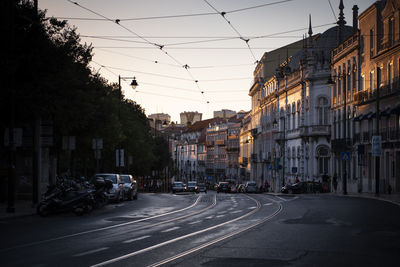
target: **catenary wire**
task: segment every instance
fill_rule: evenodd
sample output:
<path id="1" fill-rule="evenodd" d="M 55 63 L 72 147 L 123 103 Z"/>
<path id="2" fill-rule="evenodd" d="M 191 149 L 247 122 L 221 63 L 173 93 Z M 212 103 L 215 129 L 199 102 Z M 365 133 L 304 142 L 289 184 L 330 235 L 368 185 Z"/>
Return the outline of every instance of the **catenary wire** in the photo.
<path id="1" fill-rule="evenodd" d="M 120 21 L 129 21 L 148 20 L 163 19 L 180 18 L 191 17 L 202 16 L 206 16 L 217 15 L 216 13 L 212 12 L 206 12 L 204 13 L 182 14 L 171 15 L 157 16 L 142 17 L 136 18 L 130 18 L 120 19 Z M 227 14 L 241 12 L 253 9 L 260 8 L 267 6 L 279 4 L 292 1 L 294 0 L 282 0 L 284 1 L 280 1 L 269 3 L 263 4 L 255 6 L 247 7 L 239 9 L 224 12 Z M 109 19 L 107 18 L 93 18 L 65 17 L 55 17 L 55 18 L 63 20 L 73 20 L 94 21 L 104 21 Z"/>
<path id="2" fill-rule="evenodd" d="M 151 45 L 152 45 L 158 48 L 171 59 L 179 65 L 183 66 L 189 74 L 191 78 L 194 78 L 190 71 L 188 69 L 187 64 L 183 64 L 178 60 L 167 52 L 163 50 L 164 45 L 161 45 L 151 42 L 125 26 L 120 23 L 120 19 L 113 20 L 101 14 L 81 5 L 78 3 L 70 0 L 66 0 L 69 2 L 80 7 L 85 10 L 103 18 L 106 19 L 111 22 L 115 23 L 119 26 Z M 203 98 L 205 99 L 204 93 L 199 86 L 198 83 L 197 79 L 194 79 L 196 83 L 196 85 Z M 207 104 L 210 101 L 206 101 Z"/>

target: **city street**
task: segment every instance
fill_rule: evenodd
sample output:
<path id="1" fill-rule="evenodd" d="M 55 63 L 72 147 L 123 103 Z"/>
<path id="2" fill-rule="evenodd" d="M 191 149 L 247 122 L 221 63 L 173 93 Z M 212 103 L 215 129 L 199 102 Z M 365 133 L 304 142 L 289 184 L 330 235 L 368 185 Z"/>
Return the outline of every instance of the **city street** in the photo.
<path id="1" fill-rule="evenodd" d="M 55 215 L 47 218 L 31 216 L 0 221 L 2 242 L 0 246 L 0 254 L 3 266 L 154 266 L 165 264 L 167 266 L 398 266 L 397 254 L 400 248 L 400 217 L 399 206 L 379 200 L 318 194 L 312 195 L 227 194 L 223 193 L 217 194 L 211 191 L 206 194 L 141 194 L 138 201 L 124 202 L 120 204 L 112 204 L 81 217 L 70 214 Z"/>

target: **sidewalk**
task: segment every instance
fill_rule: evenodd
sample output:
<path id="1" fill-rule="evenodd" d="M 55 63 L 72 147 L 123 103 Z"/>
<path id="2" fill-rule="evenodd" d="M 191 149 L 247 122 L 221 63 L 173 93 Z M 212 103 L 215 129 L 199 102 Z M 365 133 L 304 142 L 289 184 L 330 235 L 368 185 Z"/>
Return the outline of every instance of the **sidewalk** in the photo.
<path id="1" fill-rule="evenodd" d="M 15 212 L 11 213 L 6 211 L 7 207 L 7 202 L 3 203 L 0 203 L 0 220 L 10 219 L 14 218 L 18 218 L 28 216 L 35 215 L 36 213 L 36 207 L 33 207 L 32 202 L 31 200 L 16 200 L 14 207 L 15 208 Z"/>
<path id="2" fill-rule="evenodd" d="M 346 195 L 342 195 L 344 194 L 339 192 L 337 193 L 329 193 L 327 194 L 338 196 L 358 197 L 365 198 L 375 199 L 383 201 L 386 201 L 400 206 L 400 193 L 384 194 L 383 193 L 378 196 L 377 196 L 373 193 L 366 193 L 368 192 L 360 193 L 349 193 Z"/>
<path id="3" fill-rule="evenodd" d="M 400 206 L 400 193 L 384 194 L 380 194 L 378 198 L 374 193 L 348 193 L 347 195 L 343 195 L 343 193 L 339 192 L 335 193 L 321 193 L 324 195 L 340 196 L 345 197 L 355 197 L 366 198 L 375 199 L 383 201 L 386 201 Z M 271 192 L 266 192 L 266 194 L 277 196 L 281 196 L 292 197 L 298 195 L 296 194 L 286 194 L 278 192 L 277 193 Z"/>

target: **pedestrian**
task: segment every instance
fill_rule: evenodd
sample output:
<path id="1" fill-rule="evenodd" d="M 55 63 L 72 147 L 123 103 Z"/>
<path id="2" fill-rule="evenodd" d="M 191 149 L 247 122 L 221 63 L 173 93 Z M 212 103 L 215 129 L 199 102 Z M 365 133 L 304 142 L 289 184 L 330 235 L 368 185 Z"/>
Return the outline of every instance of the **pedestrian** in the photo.
<path id="1" fill-rule="evenodd" d="M 298 183 L 299 181 L 297 174 L 296 176 L 295 183 Z"/>
<path id="2" fill-rule="evenodd" d="M 338 182 L 337 179 L 337 175 L 338 174 L 334 173 L 333 180 L 333 187 L 336 194 Z"/>
<path id="3" fill-rule="evenodd" d="M 265 188 L 266 192 L 269 192 L 269 188 L 270 186 L 267 180 L 265 182 Z"/>

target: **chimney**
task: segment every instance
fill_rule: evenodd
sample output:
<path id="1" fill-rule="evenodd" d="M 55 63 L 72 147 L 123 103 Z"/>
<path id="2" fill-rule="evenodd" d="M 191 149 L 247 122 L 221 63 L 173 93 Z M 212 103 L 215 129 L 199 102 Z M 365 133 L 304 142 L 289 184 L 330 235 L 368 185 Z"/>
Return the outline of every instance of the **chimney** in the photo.
<path id="1" fill-rule="evenodd" d="M 358 11 L 359 9 L 357 5 L 354 5 L 352 9 L 353 11 L 353 30 L 355 33 L 358 29 L 358 18 L 357 20 L 358 15 Z"/>

